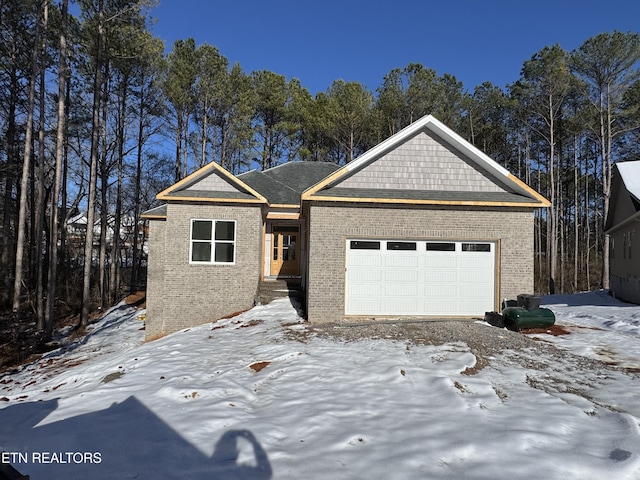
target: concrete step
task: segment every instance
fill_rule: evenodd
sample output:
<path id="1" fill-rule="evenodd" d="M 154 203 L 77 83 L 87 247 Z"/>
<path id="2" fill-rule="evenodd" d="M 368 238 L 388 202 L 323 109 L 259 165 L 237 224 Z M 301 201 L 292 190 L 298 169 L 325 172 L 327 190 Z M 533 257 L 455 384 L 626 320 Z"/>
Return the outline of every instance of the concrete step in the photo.
<path id="1" fill-rule="evenodd" d="M 291 297 L 302 298 L 304 295 L 300 279 L 267 279 L 259 283 L 256 299 L 256 304 L 267 304 L 277 298 L 282 298 Z"/>

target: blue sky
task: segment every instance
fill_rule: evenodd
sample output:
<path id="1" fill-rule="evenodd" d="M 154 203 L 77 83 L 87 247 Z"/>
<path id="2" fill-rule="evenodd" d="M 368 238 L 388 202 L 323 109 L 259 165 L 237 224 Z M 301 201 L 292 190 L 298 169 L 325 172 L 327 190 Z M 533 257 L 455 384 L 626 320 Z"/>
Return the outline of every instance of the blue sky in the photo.
<path id="1" fill-rule="evenodd" d="M 544 47 L 558 43 L 567 50 L 577 49 L 588 38 L 602 32 L 623 31 L 640 31 L 640 2 L 633 0 L 408 0 L 385 1 L 325 0 L 312 2 L 287 0 L 160 0 L 160 5 L 150 12 L 156 21 L 151 30 L 165 42 L 168 51 L 176 40 L 193 37 L 198 45 L 206 43 L 216 46 L 231 63 L 240 63 L 246 73 L 265 69 L 300 81 L 313 94 L 327 89 L 334 80 L 359 81 L 373 91 L 382 84 L 384 75 L 396 67 L 402 68 L 411 62 L 420 63 L 442 75 L 448 73 L 455 76 L 469 92 L 486 80 L 502 88 L 518 79 L 523 62 Z"/>

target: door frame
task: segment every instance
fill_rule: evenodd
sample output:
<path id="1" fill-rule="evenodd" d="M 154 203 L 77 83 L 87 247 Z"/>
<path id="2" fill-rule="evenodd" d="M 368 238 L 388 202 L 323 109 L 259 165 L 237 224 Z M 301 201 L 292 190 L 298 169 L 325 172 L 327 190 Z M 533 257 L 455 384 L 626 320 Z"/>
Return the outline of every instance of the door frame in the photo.
<path id="1" fill-rule="evenodd" d="M 269 276 L 274 277 L 299 277 L 301 269 L 300 255 L 301 249 L 301 226 L 298 224 L 277 223 L 275 222 L 271 224 L 270 232 L 266 234 L 270 237 L 268 253 Z M 285 235 L 295 235 L 296 241 L 295 240 L 294 260 L 290 261 L 289 269 L 283 272 L 282 267 L 283 263 L 282 259 L 285 246 L 282 241 Z M 279 258 L 277 262 L 273 260 L 277 238 L 281 240 L 277 242 L 277 251 Z"/>

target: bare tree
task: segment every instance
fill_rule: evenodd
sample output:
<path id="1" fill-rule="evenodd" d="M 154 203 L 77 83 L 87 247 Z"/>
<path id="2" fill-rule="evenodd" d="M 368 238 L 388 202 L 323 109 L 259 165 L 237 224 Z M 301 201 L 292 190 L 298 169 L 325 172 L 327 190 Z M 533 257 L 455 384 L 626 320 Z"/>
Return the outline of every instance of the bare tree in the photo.
<path id="1" fill-rule="evenodd" d="M 25 135 L 25 142 L 22 171 L 17 234 L 15 269 L 13 300 L 13 312 L 19 311 L 21 300 L 21 294 L 24 275 L 23 269 L 27 208 L 27 197 L 32 151 L 33 123 L 35 104 L 35 86 L 39 71 L 40 65 L 39 59 L 40 51 L 39 45 L 43 27 L 44 17 L 44 13 L 48 0 L 43 0 L 38 7 L 38 19 L 35 32 L 29 88 L 27 119 Z"/>

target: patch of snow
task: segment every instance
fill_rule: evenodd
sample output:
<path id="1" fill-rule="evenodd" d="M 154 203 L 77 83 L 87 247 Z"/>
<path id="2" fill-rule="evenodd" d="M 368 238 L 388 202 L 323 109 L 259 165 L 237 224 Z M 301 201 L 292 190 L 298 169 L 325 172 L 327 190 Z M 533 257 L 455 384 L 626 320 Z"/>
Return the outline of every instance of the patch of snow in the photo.
<path id="1" fill-rule="evenodd" d="M 639 381 L 633 368 L 640 367 L 640 307 L 623 304 L 601 292 L 576 295 L 544 297 L 544 303 L 571 333 L 563 336 L 537 335 L 541 341 L 551 342 L 561 351 L 618 364 L 619 368 L 574 375 L 569 360 L 531 358 L 531 362 L 554 364 L 553 370 L 526 368 L 509 359 L 514 355 L 525 356 L 529 353 L 506 351 L 473 376 L 461 373 L 477 361 L 465 344 L 418 345 L 381 338 L 342 342 L 310 333 L 287 298 L 257 307 L 236 317 L 184 330 L 146 344 L 137 311 L 122 304 L 111 310 L 84 339 L 48 354 L 17 372 L 0 378 L 0 452 L 25 454 L 28 462 L 14 461 L 14 466 L 33 479 L 95 479 L 158 478 L 223 479 L 354 478 L 381 479 L 598 479 L 639 480 L 640 473 Z M 250 368 L 259 362 L 263 369 Z"/>

